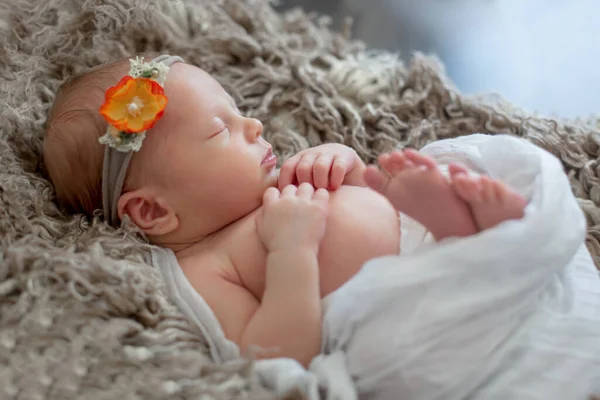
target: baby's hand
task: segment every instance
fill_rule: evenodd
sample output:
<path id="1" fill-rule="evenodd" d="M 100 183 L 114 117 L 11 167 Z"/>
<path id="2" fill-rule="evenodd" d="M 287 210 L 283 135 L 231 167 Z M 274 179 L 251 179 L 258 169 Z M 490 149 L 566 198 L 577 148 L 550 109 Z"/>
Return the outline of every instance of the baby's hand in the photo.
<path id="1" fill-rule="evenodd" d="M 256 220 L 258 233 L 263 243 L 269 252 L 288 249 L 292 247 L 300 247 L 308 249 L 317 253 L 321 241 L 325 233 L 329 194 L 327 190 L 323 189 L 315 190 L 309 183 L 303 183 L 297 188 L 292 185 L 286 186 L 282 192 L 273 187 L 267 189 L 264 195 L 262 212 L 258 215 Z"/>
<path id="2" fill-rule="evenodd" d="M 291 184 L 298 184 L 306 182 L 311 184 L 316 188 L 324 188 L 332 190 L 337 190 L 347 178 L 347 175 L 360 175 L 362 180 L 362 172 L 364 165 L 354 150 L 351 148 L 341 144 L 331 143 L 319 146 L 302 151 L 285 161 L 281 167 L 278 185 L 280 190 Z M 353 181 L 348 184 L 354 184 Z"/>

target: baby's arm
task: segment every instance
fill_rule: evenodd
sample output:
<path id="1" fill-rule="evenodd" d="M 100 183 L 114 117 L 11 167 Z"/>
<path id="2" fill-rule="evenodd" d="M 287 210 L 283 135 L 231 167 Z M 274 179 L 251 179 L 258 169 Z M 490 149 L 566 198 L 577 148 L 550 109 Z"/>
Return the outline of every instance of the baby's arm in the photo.
<path id="1" fill-rule="evenodd" d="M 298 248 L 272 252 L 268 254 L 266 284 L 261 305 L 247 325 L 241 340 L 242 348 L 252 345 L 258 345 L 264 348 L 277 348 L 272 356 L 282 356 L 294 358 L 305 366 L 319 353 L 321 342 L 321 303 L 319 287 L 319 276 L 316 252 L 309 249 Z"/>
<path id="2" fill-rule="evenodd" d="M 212 281 L 204 280 L 201 291 L 220 323 L 227 337 L 237 343 L 244 352 L 253 345 L 276 351 L 257 355 L 265 357 L 290 357 L 307 366 L 320 349 L 321 341 L 321 305 L 317 256 L 320 243 L 324 235 L 329 193 L 322 189 L 315 192 L 312 186 L 306 183 L 299 186 L 287 186 L 281 194 L 276 188 L 269 188 L 265 193 L 262 213 L 257 216 L 257 231 L 268 252 L 264 292 L 261 303 L 244 288 L 217 276 Z"/>
<path id="3" fill-rule="evenodd" d="M 313 250 L 299 248 L 268 253 L 265 290 L 261 304 L 247 289 L 220 276 L 206 277 L 201 285 L 202 294 L 218 319 L 227 338 L 235 342 L 244 353 L 251 346 L 258 346 L 265 350 L 254 355 L 259 358 L 286 357 L 295 359 L 306 367 L 319 352 L 321 343 L 321 311 L 317 259 Z"/>

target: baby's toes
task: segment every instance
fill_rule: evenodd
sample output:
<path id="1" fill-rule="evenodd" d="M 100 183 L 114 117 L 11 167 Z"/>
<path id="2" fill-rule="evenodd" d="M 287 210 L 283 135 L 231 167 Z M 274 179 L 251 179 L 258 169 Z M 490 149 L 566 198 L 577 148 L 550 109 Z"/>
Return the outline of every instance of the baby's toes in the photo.
<path id="1" fill-rule="evenodd" d="M 403 152 L 397 150 L 389 153 L 383 154 L 379 157 L 379 165 L 388 173 L 392 176 L 395 176 L 399 172 L 403 170 L 412 166 L 411 162 L 407 160 L 403 153 Z"/>
<path id="2" fill-rule="evenodd" d="M 501 182 L 496 180 L 492 180 L 491 183 L 492 183 L 497 201 L 501 203 L 506 204 L 517 207 L 517 208 L 526 206 L 527 202 L 522 196 L 511 188 L 507 186 Z"/>
<path id="3" fill-rule="evenodd" d="M 406 149 L 404 152 L 405 159 L 409 162 L 412 162 L 416 166 L 429 170 L 437 169 L 437 163 L 431 158 L 415 150 L 411 149 Z"/>
<path id="4" fill-rule="evenodd" d="M 383 193 L 387 185 L 389 180 L 388 176 L 375 166 L 369 165 L 364 172 L 364 179 L 366 184 L 372 189 L 378 192 Z"/>
<path id="5" fill-rule="evenodd" d="M 450 173 L 450 178 L 452 179 L 456 176 L 464 175 L 468 175 L 468 172 L 466 168 L 457 164 L 449 164 L 448 169 L 449 175 Z"/>
<path id="6" fill-rule="evenodd" d="M 378 164 L 380 168 L 389 173 L 390 166 L 391 160 L 391 153 L 383 153 L 379 155 L 378 160 Z"/>
<path id="7" fill-rule="evenodd" d="M 457 194 L 465 201 L 469 203 L 481 203 L 483 200 L 478 177 L 471 177 L 465 174 L 460 174 L 456 175 L 452 178 L 451 184 Z"/>
<path id="8" fill-rule="evenodd" d="M 481 176 L 479 179 L 479 183 L 482 202 L 489 203 L 496 203 L 500 200 L 498 191 L 499 191 L 498 181 L 493 180 L 487 176 Z"/>

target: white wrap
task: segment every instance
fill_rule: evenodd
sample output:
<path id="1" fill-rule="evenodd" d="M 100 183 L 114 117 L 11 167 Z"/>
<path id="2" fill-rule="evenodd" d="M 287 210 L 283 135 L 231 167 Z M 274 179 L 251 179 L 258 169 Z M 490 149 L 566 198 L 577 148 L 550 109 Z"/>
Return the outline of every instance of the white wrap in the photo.
<path id="1" fill-rule="evenodd" d="M 584 245 L 585 219 L 572 193 L 561 165 L 555 157 L 525 141 L 506 136 L 472 136 L 437 142 L 422 150 L 440 163 L 459 162 L 474 170 L 504 181 L 524 195 L 529 200 L 524 219 L 506 222 L 474 236 L 418 246 L 425 233 L 414 222 L 402 241 L 401 256 L 382 257 L 366 263 L 358 274 L 329 298 L 324 321 L 325 350 L 330 353 L 344 352 L 348 370 L 363 397 L 371 399 L 578 399 L 590 394 L 594 379 L 600 377 L 600 286 L 597 273 Z"/>
<path id="2" fill-rule="evenodd" d="M 311 399 L 409 399 L 582 399 L 593 390 L 592 385 L 600 376 L 600 280 L 584 244 L 585 219 L 571 191 L 560 163 L 555 157 L 525 141 L 506 136 L 472 135 L 433 143 L 422 150 L 440 163 L 459 162 L 475 172 L 486 173 L 509 184 L 529 200 L 524 219 L 506 222 L 472 237 L 446 240 L 439 243 L 427 242 L 424 229 L 409 218 L 404 221 L 400 256 L 384 257 L 367 262 L 356 276 L 327 298 L 323 332 L 324 354 L 315 358 L 307 372 L 292 360 L 280 359 L 259 361 L 256 369 L 264 381 L 283 395 L 299 390 Z M 235 345 L 225 339 L 216 318 L 186 280 L 171 254 L 156 251 L 152 259 L 162 270 L 171 295 L 182 310 L 209 335 L 213 356 L 224 361 L 239 354 Z"/>

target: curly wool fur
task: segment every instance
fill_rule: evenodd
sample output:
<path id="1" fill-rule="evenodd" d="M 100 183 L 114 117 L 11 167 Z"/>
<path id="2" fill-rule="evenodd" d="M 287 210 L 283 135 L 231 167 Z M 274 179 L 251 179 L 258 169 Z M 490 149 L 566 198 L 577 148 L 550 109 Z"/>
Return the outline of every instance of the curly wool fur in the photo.
<path id="1" fill-rule="evenodd" d="M 53 188 L 43 176 L 43 163 L 40 157 L 44 124 L 58 86 L 73 73 L 146 50 L 176 54 L 212 73 L 236 99 L 243 111 L 265 122 L 265 135 L 282 159 L 306 147 L 326 142 L 340 142 L 354 147 L 365 160 L 372 161 L 381 152 L 397 146 L 421 147 L 434 140 L 477 132 L 512 134 L 526 138 L 561 158 L 589 222 L 588 245 L 597 264 L 600 260 L 600 224 L 599 133 L 594 121 L 557 121 L 530 114 L 501 101 L 463 96 L 448 82 L 440 65 L 435 59 L 416 54 L 407 66 L 390 53 L 365 51 L 361 45 L 329 31 L 326 19 L 315 19 L 297 11 L 277 15 L 265 0 L 44 0 L 17 0 L 0 4 L 0 59 L 1 83 L 0 170 L 0 398 L 120 398 L 200 398 L 203 393 L 218 398 L 269 398 L 273 396 L 252 374 L 251 362 L 244 360 L 226 365 L 215 365 L 208 356 L 205 342 L 197 330 L 166 298 L 159 274 L 143 261 L 144 244 L 130 225 L 114 231 L 98 220 L 63 214 L 53 201 Z"/>

